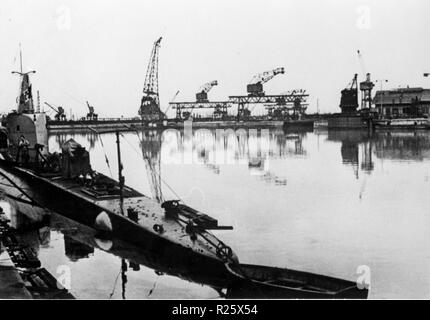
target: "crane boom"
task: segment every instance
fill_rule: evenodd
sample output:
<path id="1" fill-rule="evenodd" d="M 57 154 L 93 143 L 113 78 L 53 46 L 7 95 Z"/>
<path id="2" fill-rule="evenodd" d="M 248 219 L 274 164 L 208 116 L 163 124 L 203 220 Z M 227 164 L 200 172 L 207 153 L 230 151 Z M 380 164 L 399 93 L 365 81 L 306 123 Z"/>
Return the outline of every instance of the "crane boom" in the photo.
<path id="1" fill-rule="evenodd" d="M 267 82 L 279 74 L 284 74 L 285 72 L 283 67 L 282 67 L 261 73 L 253 77 L 249 84 L 247 86 L 247 91 L 250 97 L 251 96 L 264 96 L 265 94 L 263 90 L 263 84 Z"/>
<path id="2" fill-rule="evenodd" d="M 92 105 L 91 107 L 88 101 L 86 101 L 87 106 L 90 113 L 94 113 L 94 108 Z"/>
<path id="3" fill-rule="evenodd" d="M 162 38 L 161 36 L 157 41 L 154 42 L 153 48 L 151 53 L 150 60 L 148 64 L 147 71 L 144 84 L 143 93 L 152 94 L 158 94 L 158 58 L 160 45 Z"/>
<path id="4" fill-rule="evenodd" d="M 255 84 L 259 83 L 263 84 L 267 82 L 277 75 L 278 74 L 284 74 L 285 72 L 283 67 L 279 68 L 277 68 L 273 70 L 267 71 L 254 76 L 249 84 Z"/>
<path id="5" fill-rule="evenodd" d="M 52 109 L 56 113 L 55 115 L 55 119 L 58 121 L 62 120 L 66 120 L 66 117 L 64 108 L 60 106 L 57 108 L 56 108 L 48 103 L 46 102 L 43 103 L 45 104 Z"/>
<path id="6" fill-rule="evenodd" d="M 357 80 L 358 74 L 355 74 L 353 78 L 346 88 L 351 90 L 354 89 L 356 90 L 357 88 Z"/>
<path id="7" fill-rule="evenodd" d="M 203 85 L 200 90 L 199 92 L 203 92 L 208 93 L 214 86 L 218 85 L 217 79 L 213 81 L 209 82 Z"/>
<path id="8" fill-rule="evenodd" d="M 86 119 L 89 120 L 98 120 L 98 114 L 95 113 L 95 111 L 94 107 L 90 105 L 88 101 L 86 101 L 87 106 L 89 111 L 87 114 Z"/>
<path id="9" fill-rule="evenodd" d="M 171 100 L 171 102 L 175 102 L 174 101 L 180 92 L 180 90 L 177 90 L 177 91 L 174 96 Z"/>
<path id="10" fill-rule="evenodd" d="M 180 90 L 177 90 L 177 91 L 171 100 L 168 106 L 164 112 L 164 114 L 167 114 L 167 111 L 170 109 L 171 105 L 170 103 L 173 103 L 176 98 L 180 92 Z"/>
<path id="11" fill-rule="evenodd" d="M 208 93 L 214 86 L 218 85 L 218 81 L 217 80 L 213 80 L 213 81 L 207 83 L 202 86 L 199 91 L 196 95 L 196 98 L 197 102 L 209 102 L 207 95 Z"/>
<path id="12" fill-rule="evenodd" d="M 164 114 L 160 111 L 159 91 L 158 82 L 158 60 L 160 44 L 162 37 L 160 37 L 156 42 L 155 40 L 153 47 L 148 65 L 147 71 L 144 84 L 143 91 L 143 96 L 141 101 L 141 105 L 138 112 L 144 120 L 158 120 L 164 118 Z"/>
<path id="13" fill-rule="evenodd" d="M 59 113 L 59 110 L 53 106 L 46 102 L 44 102 L 44 104 L 51 108 L 51 109 L 57 113 Z"/>

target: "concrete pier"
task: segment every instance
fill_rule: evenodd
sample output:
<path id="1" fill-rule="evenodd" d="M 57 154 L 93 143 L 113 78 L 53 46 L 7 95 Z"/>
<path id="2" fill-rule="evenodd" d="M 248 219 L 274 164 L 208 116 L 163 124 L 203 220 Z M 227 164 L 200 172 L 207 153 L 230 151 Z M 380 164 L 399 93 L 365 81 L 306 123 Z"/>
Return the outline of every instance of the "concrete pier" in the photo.
<path id="1" fill-rule="evenodd" d="M 119 119 L 115 121 L 111 120 L 107 121 L 49 121 L 47 127 L 49 133 L 86 132 L 91 132 L 91 128 L 96 130 L 101 133 L 106 132 L 112 132 L 113 130 L 126 131 L 163 129 L 183 129 L 185 121 L 166 120 L 161 122 L 156 122 L 148 124 L 142 124 L 142 120 L 123 120 Z M 255 128 L 259 127 L 270 128 L 281 128 L 285 125 L 298 125 L 300 126 L 303 121 L 286 121 L 264 120 L 234 121 L 204 121 L 197 119 L 191 122 L 194 129 L 195 128 L 205 128 L 209 129 L 224 128 L 230 128 L 234 129 L 239 128 Z"/>

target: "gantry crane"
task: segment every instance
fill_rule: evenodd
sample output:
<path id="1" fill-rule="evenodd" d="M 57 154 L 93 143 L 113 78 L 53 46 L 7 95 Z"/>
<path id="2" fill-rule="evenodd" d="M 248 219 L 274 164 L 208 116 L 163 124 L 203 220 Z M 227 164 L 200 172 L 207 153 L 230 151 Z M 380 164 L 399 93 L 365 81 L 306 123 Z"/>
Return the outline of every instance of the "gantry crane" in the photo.
<path id="1" fill-rule="evenodd" d="M 218 84 L 217 80 L 215 80 L 205 84 L 201 87 L 199 91 L 196 95 L 196 101 L 199 102 L 203 103 L 205 102 L 209 102 L 207 94 L 214 86 L 218 85 Z"/>
<path id="2" fill-rule="evenodd" d="M 285 72 L 283 67 L 279 68 L 277 68 L 273 70 L 264 72 L 253 77 L 249 84 L 247 86 L 247 91 L 249 96 L 264 96 L 265 94 L 264 90 L 263 89 L 263 84 L 267 82 L 279 74 L 284 74 Z"/>
<path id="3" fill-rule="evenodd" d="M 176 119 L 181 120 L 186 120 L 190 118 L 194 110 L 214 110 L 210 118 L 213 120 L 226 119 L 227 115 L 227 109 L 231 107 L 230 103 L 227 101 L 209 101 L 208 97 L 208 93 L 214 86 L 218 85 L 217 79 L 212 81 L 204 84 L 199 90 L 196 94 L 196 102 L 175 102 L 171 101 L 168 106 L 172 106 L 172 109 L 176 109 Z M 197 116 L 201 119 L 201 114 Z"/>
<path id="4" fill-rule="evenodd" d="M 86 119 L 89 120 L 93 120 L 97 121 L 98 118 L 98 114 L 95 114 L 94 107 L 90 105 L 88 101 L 86 101 L 87 106 L 89 110 L 89 112 L 87 114 Z"/>
<path id="5" fill-rule="evenodd" d="M 57 108 L 53 106 L 46 102 L 43 102 L 49 107 L 56 113 L 55 116 L 54 115 L 56 121 L 64 121 L 66 120 L 66 116 L 64 108 L 60 106 Z"/>
<path id="6" fill-rule="evenodd" d="M 196 93 L 196 104 L 191 104 L 187 111 L 185 111 L 182 113 L 181 117 L 185 119 L 189 119 L 190 118 L 195 107 L 200 107 L 202 106 L 198 104 L 208 104 L 209 102 L 208 97 L 208 93 L 214 86 L 218 85 L 217 79 L 213 81 L 204 84 L 199 90 L 200 91 Z"/>
<path id="7" fill-rule="evenodd" d="M 162 37 L 161 37 L 154 43 L 150 58 L 148 66 L 144 85 L 143 90 L 143 94 L 139 110 L 139 114 L 143 120 L 156 120 L 163 119 L 164 115 L 160 109 L 159 95 L 158 78 L 158 60 L 160 44 Z"/>

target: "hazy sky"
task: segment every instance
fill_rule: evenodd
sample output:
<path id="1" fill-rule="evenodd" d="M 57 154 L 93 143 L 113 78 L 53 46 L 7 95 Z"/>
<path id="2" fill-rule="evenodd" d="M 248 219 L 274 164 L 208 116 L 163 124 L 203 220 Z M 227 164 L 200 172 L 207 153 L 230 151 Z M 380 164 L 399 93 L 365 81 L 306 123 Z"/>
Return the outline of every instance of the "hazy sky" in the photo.
<path id="1" fill-rule="evenodd" d="M 255 74 L 278 67 L 285 67 L 286 74 L 278 76 L 265 85 L 266 92 L 274 94 L 297 88 L 305 88 L 311 94 L 309 112 L 315 112 L 318 97 L 321 112 L 337 112 L 341 92 L 356 72 L 362 77 L 362 70 L 355 50 L 361 50 L 366 71 L 372 73 L 373 79 L 389 79 L 387 87 L 394 88 L 405 85 L 430 87 L 430 79 L 421 77 L 424 71 L 430 71 L 429 15 L 430 1 L 375 0 L 371 1 L 327 0 L 252 1 L 216 0 L 177 1 L 119 0 L 0 0 L 0 112 L 5 112 L 14 107 L 18 89 L 18 79 L 9 72 L 19 68 L 19 43 L 22 43 L 25 70 L 35 69 L 38 73 L 32 77 L 35 91 L 40 90 L 41 100 L 62 106 L 80 116 L 86 113 L 85 101 L 89 100 L 101 116 L 136 116 L 139 105 L 148 61 L 153 42 L 163 35 L 160 54 L 159 75 L 162 110 L 166 108 L 176 91 L 180 90 L 177 101 L 194 100 L 196 91 L 205 82 L 218 79 L 219 85 L 210 92 L 210 100 L 224 100 L 229 95 L 246 93 L 246 85 Z"/>

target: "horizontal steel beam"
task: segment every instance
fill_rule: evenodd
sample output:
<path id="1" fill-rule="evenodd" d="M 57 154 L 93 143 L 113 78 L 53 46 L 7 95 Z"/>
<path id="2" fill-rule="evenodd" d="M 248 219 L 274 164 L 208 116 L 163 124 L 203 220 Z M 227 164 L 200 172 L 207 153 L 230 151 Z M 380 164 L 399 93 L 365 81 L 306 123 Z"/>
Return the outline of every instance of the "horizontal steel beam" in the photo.
<path id="1" fill-rule="evenodd" d="M 275 95 L 253 96 L 229 96 L 230 102 L 236 104 L 244 104 L 273 103 L 293 103 L 297 100 L 304 103 L 309 95 L 307 94 L 292 94 L 290 95 Z"/>

